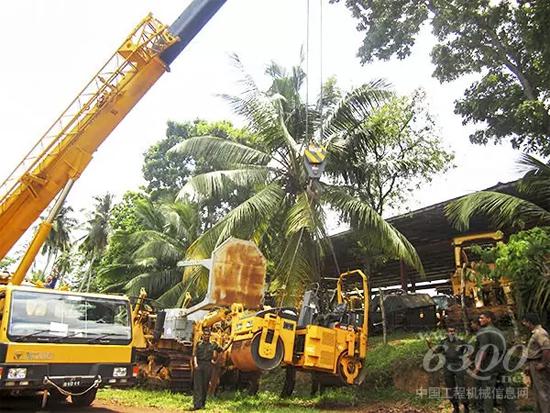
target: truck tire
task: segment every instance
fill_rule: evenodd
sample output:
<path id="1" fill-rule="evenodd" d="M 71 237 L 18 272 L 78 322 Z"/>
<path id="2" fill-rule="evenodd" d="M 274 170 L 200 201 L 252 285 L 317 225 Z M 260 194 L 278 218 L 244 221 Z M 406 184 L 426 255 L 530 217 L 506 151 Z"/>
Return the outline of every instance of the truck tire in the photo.
<path id="1" fill-rule="evenodd" d="M 78 396 L 71 396 L 71 400 L 73 405 L 75 406 L 82 407 L 86 407 L 91 405 L 94 401 L 96 397 L 97 389 L 98 388 L 94 388 L 83 394 Z"/>

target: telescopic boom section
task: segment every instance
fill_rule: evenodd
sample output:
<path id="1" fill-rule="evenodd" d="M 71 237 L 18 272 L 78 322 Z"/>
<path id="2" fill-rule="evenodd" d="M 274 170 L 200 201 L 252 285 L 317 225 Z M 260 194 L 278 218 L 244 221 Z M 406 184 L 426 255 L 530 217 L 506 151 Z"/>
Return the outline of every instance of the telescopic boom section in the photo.
<path id="1" fill-rule="evenodd" d="M 137 26 L 112 56 L 41 138 L 0 187 L 0 259 L 4 258 L 6 254 L 60 192 L 69 180 L 77 180 L 91 160 L 93 154 L 119 123 L 164 72 L 168 71 L 168 66 L 225 2 L 221 0 L 194 0 L 170 28 L 149 15 Z"/>

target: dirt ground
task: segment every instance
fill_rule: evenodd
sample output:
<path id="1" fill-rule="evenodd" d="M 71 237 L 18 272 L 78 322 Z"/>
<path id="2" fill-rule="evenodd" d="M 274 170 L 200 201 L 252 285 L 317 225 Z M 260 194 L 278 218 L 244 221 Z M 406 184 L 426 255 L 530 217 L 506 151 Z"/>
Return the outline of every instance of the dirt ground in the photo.
<path id="1" fill-rule="evenodd" d="M 91 407 L 85 408 L 76 408 L 67 403 L 49 405 L 42 410 L 39 406 L 39 401 L 34 398 L 13 398 L 15 399 L 2 400 L 2 405 L 0 405 L 0 412 L 35 413 L 33 412 L 48 413 L 52 412 L 81 413 L 141 413 L 145 412 L 150 413 L 181 413 L 181 410 L 158 409 L 149 407 L 145 408 L 141 408 L 122 406 L 118 404 L 103 400 L 97 400 Z M 404 404 L 397 404 L 390 406 L 386 404 L 378 404 L 370 406 L 352 408 L 345 411 L 357 413 L 435 413 L 435 410 L 425 410 L 411 407 Z M 329 412 L 338 410 L 326 410 Z"/>

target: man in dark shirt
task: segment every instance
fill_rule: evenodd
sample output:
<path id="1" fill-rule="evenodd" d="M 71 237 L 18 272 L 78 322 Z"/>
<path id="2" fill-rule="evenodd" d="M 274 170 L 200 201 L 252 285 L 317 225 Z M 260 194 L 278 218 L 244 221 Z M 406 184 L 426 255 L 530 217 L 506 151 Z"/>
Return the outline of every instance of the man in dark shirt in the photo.
<path id="1" fill-rule="evenodd" d="M 467 351 L 467 343 L 456 335 L 456 329 L 450 326 L 447 330 L 447 336 L 432 350 L 437 353 L 443 353 L 444 357 L 444 375 L 445 385 L 447 389 L 449 399 L 453 407 L 453 413 L 458 413 L 461 401 L 464 406 L 464 412 L 469 413 L 469 407 L 468 400 L 466 396 L 465 379 L 465 372 L 466 368 L 465 359 L 465 355 Z M 428 344 L 431 348 L 429 341 Z"/>
<path id="2" fill-rule="evenodd" d="M 525 355 L 527 359 L 527 372 L 530 378 L 537 406 L 537 411 L 541 413 L 550 413 L 550 334 L 542 327 L 538 315 L 531 313 L 527 313 L 522 320 L 522 324 L 528 328 L 532 333 L 527 346 Z"/>
<path id="3" fill-rule="evenodd" d="M 516 412 L 513 391 L 510 385 L 510 379 L 505 373 L 503 366 L 503 361 L 505 357 L 507 348 L 503 332 L 493 325 L 495 318 L 494 314 L 490 311 L 483 311 L 479 317 L 480 328 L 476 335 L 475 360 L 475 366 L 472 373 L 476 381 L 476 397 L 478 400 L 478 408 L 480 413 L 492 413 L 494 406 L 494 400 L 497 395 L 497 381 L 501 381 L 503 388 L 499 388 L 501 394 L 502 408 L 504 413 Z"/>
<path id="4" fill-rule="evenodd" d="M 215 343 L 210 342 L 210 329 L 204 329 L 200 340 L 195 347 L 195 353 L 193 359 L 194 372 L 193 373 L 193 410 L 198 410 L 204 408 L 205 406 L 209 383 L 212 371 L 212 367 L 214 362 L 214 356 L 216 352 L 220 353 L 224 351 L 222 348 Z"/>

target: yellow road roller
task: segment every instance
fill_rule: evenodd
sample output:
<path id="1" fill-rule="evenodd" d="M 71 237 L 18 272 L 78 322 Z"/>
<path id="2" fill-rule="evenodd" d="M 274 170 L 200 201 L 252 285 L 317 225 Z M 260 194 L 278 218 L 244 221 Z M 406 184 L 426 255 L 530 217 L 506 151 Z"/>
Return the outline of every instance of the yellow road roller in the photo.
<path id="1" fill-rule="evenodd" d="M 232 321 L 232 334 L 233 344 L 230 351 L 230 358 L 235 367 L 242 371 L 266 371 L 282 366 L 315 373 L 316 379 L 326 383 L 357 384 L 367 351 L 368 319 L 369 298 L 367 277 L 361 270 L 355 270 L 343 273 L 339 276 L 333 302 L 329 311 L 320 311 L 319 291 L 306 291 L 300 311 L 286 307 L 279 307 L 264 309 L 251 316 L 235 317 Z"/>

